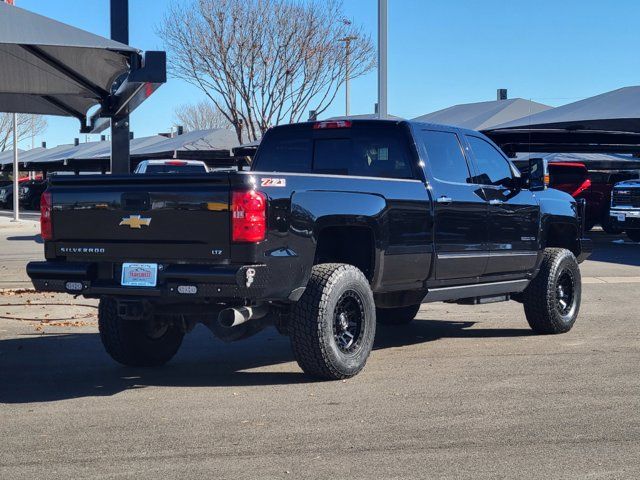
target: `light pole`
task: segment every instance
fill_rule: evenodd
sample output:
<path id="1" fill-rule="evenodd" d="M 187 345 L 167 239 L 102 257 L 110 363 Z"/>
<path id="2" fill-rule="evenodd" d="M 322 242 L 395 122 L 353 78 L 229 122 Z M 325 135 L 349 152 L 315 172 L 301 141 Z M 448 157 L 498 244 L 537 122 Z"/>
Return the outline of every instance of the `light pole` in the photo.
<path id="1" fill-rule="evenodd" d="M 351 41 L 358 39 L 356 36 L 348 36 L 338 40 L 345 42 L 345 116 L 349 117 L 350 113 L 350 87 L 349 83 L 350 77 L 350 47 Z M 348 22 L 349 25 L 352 22 Z M 347 21 L 344 22 L 347 23 Z"/>
<path id="2" fill-rule="evenodd" d="M 17 114 L 13 112 L 13 222 L 19 222 L 19 180 L 18 151 L 18 135 L 17 128 L 18 130 Z"/>
<path id="3" fill-rule="evenodd" d="M 378 0 L 378 117 L 382 119 L 387 117 L 387 10 L 387 0 Z"/>

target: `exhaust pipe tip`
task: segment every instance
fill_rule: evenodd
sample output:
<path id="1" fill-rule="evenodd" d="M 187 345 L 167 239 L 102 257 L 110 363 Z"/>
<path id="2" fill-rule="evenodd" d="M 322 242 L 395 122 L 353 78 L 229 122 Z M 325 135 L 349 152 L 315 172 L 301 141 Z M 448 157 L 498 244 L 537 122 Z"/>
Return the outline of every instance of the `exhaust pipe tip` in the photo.
<path id="1" fill-rule="evenodd" d="M 257 306 L 255 307 L 248 307 L 228 308 L 221 311 L 218 316 L 218 324 L 225 328 L 231 328 L 242 324 L 254 319 L 258 319 L 263 317 L 269 312 L 266 306 Z"/>
<path id="2" fill-rule="evenodd" d="M 232 308 L 228 308 L 220 312 L 218 316 L 218 322 L 222 327 L 229 328 L 245 323 L 248 319 L 237 309 Z"/>

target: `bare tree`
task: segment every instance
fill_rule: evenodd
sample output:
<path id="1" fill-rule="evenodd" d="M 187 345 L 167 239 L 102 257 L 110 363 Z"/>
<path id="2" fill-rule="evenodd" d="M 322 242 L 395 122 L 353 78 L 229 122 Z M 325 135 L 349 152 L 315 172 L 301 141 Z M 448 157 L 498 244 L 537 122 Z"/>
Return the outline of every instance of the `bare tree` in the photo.
<path id="1" fill-rule="evenodd" d="M 21 141 L 32 136 L 36 136 L 44 132 L 47 127 L 47 121 L 45 117 L 39 115 L 25 114 L 18 114 L 17 121 L 18 141 Z M 0 113 L 0 152 L 8 149 L 13 148 L 13 114 L 9 113 Z"/>
<path id="2" fill-rule="evenodd" d="M 175 125 L 180 125 L 184 127 L 186 131 L 204 130 L 221 128 L 228 129 L 232 127 L 231 123 L 227 119 L 225 115 L 211 102 L 206 99 L 197 103 L 180 105 L 173 111 L 176 118 Z"/>
<path id="3" fill-rule="evenodd" d="M 171 74 L 200 88 L 233 126 L 240 142 L 244 137 L 254 141 L 271 126 L 282 123 L 299 121 L 310 108 L 321 114 L 331 104 L 345 78 L 345 48 L 340 39 L 351 36 L 358 37 L 351 42 L 350 75 L 353 79 L 375 68 L 375 52 L 370 36 L 359 27 L 345 21 L 340 0 L 193 0 L 189 2 L 174 0 L 159 29 L 169 51 Z"/>

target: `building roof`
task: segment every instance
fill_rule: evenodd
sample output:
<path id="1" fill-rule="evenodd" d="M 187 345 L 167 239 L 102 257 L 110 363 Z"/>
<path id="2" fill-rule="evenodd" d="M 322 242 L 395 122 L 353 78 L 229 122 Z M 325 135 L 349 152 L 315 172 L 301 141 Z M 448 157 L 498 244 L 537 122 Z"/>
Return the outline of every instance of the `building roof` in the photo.
<path id="1" fill-rule="evenodd" d="M 552 109 L 551 106 L 519 98 L 490 101 L 455 105 L 451 107 L 417 117 L 412 120 L 422 122 L 449 125 L 475 130 L 483 130 L 491 128 L 497 125 L 537 113 Z"/>

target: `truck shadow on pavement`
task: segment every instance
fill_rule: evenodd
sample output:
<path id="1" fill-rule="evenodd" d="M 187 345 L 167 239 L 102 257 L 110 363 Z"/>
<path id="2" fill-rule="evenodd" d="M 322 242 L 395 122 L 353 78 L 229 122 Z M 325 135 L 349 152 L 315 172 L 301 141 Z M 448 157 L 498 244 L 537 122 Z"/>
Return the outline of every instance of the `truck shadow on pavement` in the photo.
<path id="1" fill-rule="evenodd" d="M 31 241 L 39 244 L 43 244 L 44 243 L 40 235 L 38 234 L 36 235 L 11 236 L 6 238 L 7 241 Z"/>
<path id="2" fill-rule="evenodd" d="M 296 365 L 282 365 L 294 361 L 288 339 L 269 329 L 245 341 L 229 344 L 214 339 L 204 327 L 198 327 L 196 333 L 187 336 L 179 353 L 171 362 L 162 368 L 148 369 L 124 367 L 115 364 L 104 352 L 97 333 L 27 335 L 0 341 L 0 403 L 12 404 L 54 401 L 81 397 L 110 396 L 126 390 L 155 386 L 180 387 L 234 387 L 309 383 L 314 381 L 303 374 Z M 410 325 L 401 327 L 379 326 L 374 350 L 407 346 L 434 341 L 443 338 L 480 338 L 526 336 L 532 333 L 527 329 L 494 329 L 472 328 L 476 322 L 459 322 L 428 320 L 417 320 Z M 268 371 L 255 369 L 273 367 Z"/>
<path id="3" fill-rule="evenodd" d="M 587 233 L 587 236 L 593 240 L 593 251 L 589 259 L 590 262 L 596 262 L 635 266 L 640 266 L 640 245 L 631 241 L 624 235 L 611 235 L 597 231 Z"/>

